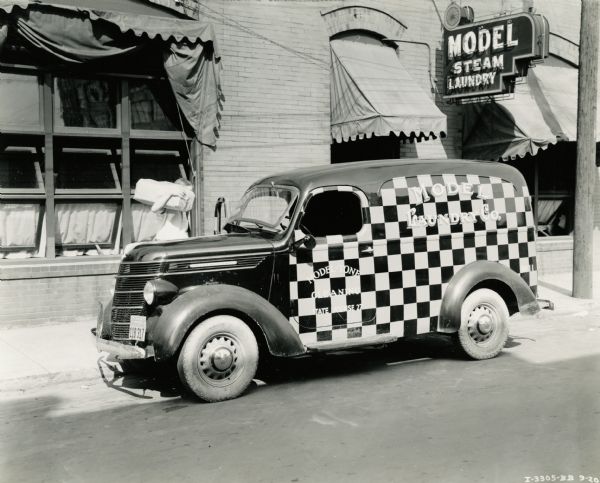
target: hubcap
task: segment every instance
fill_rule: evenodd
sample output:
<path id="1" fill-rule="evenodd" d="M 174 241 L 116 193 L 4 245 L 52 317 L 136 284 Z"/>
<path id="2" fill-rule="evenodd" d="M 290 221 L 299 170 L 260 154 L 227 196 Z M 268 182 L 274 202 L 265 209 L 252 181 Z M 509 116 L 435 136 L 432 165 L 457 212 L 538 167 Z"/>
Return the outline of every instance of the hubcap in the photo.
<path id="1" fill-rule="evenodd" d="M 478 324 L 478 329 L 482 334 L 486 334 L 490 332 L 492 329 L 492 323 L 491 319 L 487 316 L 483 316 L 479 319 Z"/>
<path id="2" fill-rule="evenodd" d="M 226 334 L 215 336 L 207 341 L 204 346 L 199 355 L 199 367 L 203 376 L 207 379 L 214 381 L 218 381 L 230 378 L 242 368 L 237 340 L 234 337 Z"/>
<path id="3" fill-rule="evenodd" d="M 212 356 L 212 363 L 215 368 L 219 371 L 224 371 L 230 368 L 233 362 L 233 355 L 228 348 L 218 348 Z"/>
<path id="4" fill-rule="evenodd" d="M 496 312 L 491 306 L 481 304 L 475 307 L 469 315 L 468 326 L 467 325 L 469 336 L 477 343 L 484 343 L 492 337 L 499 322 L 498 314 Z"/>

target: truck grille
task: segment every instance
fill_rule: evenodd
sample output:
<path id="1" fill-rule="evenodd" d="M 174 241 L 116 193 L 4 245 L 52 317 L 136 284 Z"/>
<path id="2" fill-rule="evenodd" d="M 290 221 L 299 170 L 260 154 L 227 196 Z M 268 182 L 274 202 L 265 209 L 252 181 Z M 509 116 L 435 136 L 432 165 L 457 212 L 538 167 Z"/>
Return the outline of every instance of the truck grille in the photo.
<path id="1" fill-rule="evenodd" d="M 122 262 L 119 269 L 115 286 L 115 291 L 113 299 L 113 308 L 111 314 L 111 336 L 113 340 L 129 340 L 129 333 L 130 317 L 133 315 L 146 315 L 146 309 L 143 297 L 143 289 L 146 282 L 155 278 L 161 272 L 161 262 Z"/>

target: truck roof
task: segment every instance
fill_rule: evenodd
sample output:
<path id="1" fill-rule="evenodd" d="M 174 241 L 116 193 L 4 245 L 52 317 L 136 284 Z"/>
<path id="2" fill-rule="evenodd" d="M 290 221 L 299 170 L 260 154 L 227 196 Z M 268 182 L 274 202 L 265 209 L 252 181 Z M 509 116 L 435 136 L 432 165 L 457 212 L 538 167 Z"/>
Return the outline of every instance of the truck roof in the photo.
<path id="1" fill-rule="evenodd" d="M 482 161 L 458 159 L 424 159 L 410 158 L 351 162 L 310 167 L 283 172 L 259 180 L 253 185 L 261 185 L 270 184 L 295 186 L 302 191 L 307 191 L 324 186 L 342 185 L 355 186 L 365 192 L 377 192 L 383 183 L 393 178 L 401 176 L 414 176 L 424 174 L 438 175 L 445 174 L 465 175 L 469 174 L 498 177 L 517 185 L 526 185 L 525 180 L 518 170 L 507 164 L 493 161 Z"/>

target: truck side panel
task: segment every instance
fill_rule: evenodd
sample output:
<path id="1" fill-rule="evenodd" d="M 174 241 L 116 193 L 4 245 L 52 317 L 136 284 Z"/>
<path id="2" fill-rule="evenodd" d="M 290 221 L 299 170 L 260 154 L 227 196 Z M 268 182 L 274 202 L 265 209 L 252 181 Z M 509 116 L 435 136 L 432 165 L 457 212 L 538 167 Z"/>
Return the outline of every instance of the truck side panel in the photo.
<path id="1" fill-rule="evenodd" d="M 331 341 L 389 335 L 400 337 L 436 331 L 445 290 L 453 277 L 466 265 L 481 260 L 499 263 L 516 274 L 535 295 L 537 282 L 535 247 L 535 230 L 529 194 L 525 184 L 518 185 L 494 176 L 442 174 L 437 175 L 426 174 L 415 176 L 394 178 L 383 184 L 378 194 L 368 193 L 370 204 L 365 221 L 369 226 L 369 237 L 373 247 L 372 257 L 375 283 L 371 294 L 362 294 L 363 299 L 371 297 L 376 303 L 376 317 L 366 322 L 333 325 L 316 322 L 314 331 L 302 333 L 301 338 L 306 345 L 312 346 Z M 299 293 L 298 306 L 303 304 Z"/>

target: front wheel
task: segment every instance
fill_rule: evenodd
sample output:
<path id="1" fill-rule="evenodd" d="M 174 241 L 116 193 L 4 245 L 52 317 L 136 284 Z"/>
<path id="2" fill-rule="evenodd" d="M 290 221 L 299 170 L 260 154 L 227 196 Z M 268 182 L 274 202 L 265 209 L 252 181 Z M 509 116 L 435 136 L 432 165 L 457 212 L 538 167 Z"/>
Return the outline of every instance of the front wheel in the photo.
<path id="1" fill-rule="evenodd" d="M 505 302 L 499 294 L 489 289 L 478 289 L 467 296 L 463 303 L 461 310 L 461 324 L 455 339 L 460 350 L 472 359 L 481 360 L 493 358 L 502 350 L 508 338 L 508 324 L 509 312 Z"/>
<path id="2" fill-rule="evenodd" d="M 242 394 L 252 380 L 256 372 L 258 363 L 258 346 L 253 332 L 241 319 L 228 315 L 219 315 L 201 322 L 190 334 L 184 344 L 178 359 L 177 367 L 180 378 L 185 387 L 201 399 L 208 402 L 215 402 L 235 398 Z"/>

